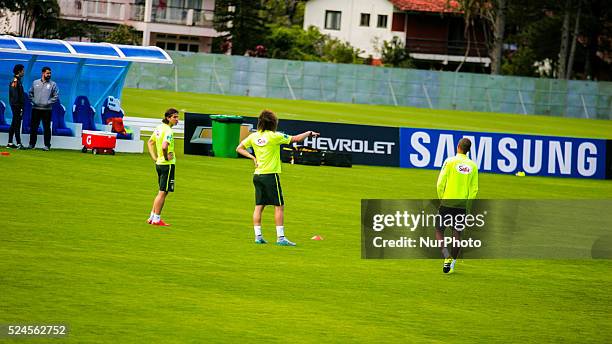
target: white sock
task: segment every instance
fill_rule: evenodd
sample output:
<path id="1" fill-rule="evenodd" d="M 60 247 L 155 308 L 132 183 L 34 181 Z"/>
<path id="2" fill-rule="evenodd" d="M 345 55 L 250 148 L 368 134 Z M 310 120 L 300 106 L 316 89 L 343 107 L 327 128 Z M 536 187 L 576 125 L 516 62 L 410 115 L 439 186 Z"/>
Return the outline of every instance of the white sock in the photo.
<path id="1" fill-rule="evenodd" d="M 262 236 L 261 226 L 260 225 L 258 226 L 254 226 L 254 228 L 255 236 L 258 237 Z"/>
<path id="2" fill-rule="evenodd" d="M 154 214 L 153 217 L 152 222 L 156 223 L 160 221 L 161 220 L 161 216 L 157 214 Z"/>
<path id="3" fill-rule="evenodd" d="M 454 267 L 456 263 L 456 259 L 453 259 L 451 263 L 451 264 L 450 268 L 453 269 L 454 269 Z"/>
<path id="4" fill-rule="evenodd" d="M 277 236 L 279 238 L 284 237 L 284 226 L 276 226 Z"/>
<path id="5" fill-rule="evenodd" d="M 152 221 L 154 217 L 155 213 L 153 212 L 151 212 L 150 215 L 149 220 L 151 220 Z"/>

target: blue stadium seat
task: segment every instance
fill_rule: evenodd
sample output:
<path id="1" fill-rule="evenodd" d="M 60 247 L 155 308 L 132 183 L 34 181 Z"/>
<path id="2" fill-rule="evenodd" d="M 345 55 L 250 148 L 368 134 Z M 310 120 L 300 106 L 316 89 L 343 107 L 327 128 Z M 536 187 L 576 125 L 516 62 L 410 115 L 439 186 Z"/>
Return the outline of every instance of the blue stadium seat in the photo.
<path id="1" fill-rule="evenodd" d="M 52 135 L 61 136 L 73 136 L 72 130 L 66 126 L 65 117 L 66 110 L 64 106 L 58 101 L 53 105 L 52 110 L 51 116 L 52 124 Z"/>
<path id="2" fill-rule="evenodd" d="M 95 114 L 95 110 L 91 105 L 88 98 L 85 96 L 79 96 L 74 100 L 73 111 L 73 123 L 82 123 L 82 130 L 91 130 L 95 131 L 98 130 L 96 127 L 94 118 Z"/>
<path id="3" fill-rule="evenodd" d="M 5 118 L 6 105 L 5 104 L 3 101 L 0 101 L 0 132 L 8 132 L 10 127 L 10 124 L 8 124 Z"/>

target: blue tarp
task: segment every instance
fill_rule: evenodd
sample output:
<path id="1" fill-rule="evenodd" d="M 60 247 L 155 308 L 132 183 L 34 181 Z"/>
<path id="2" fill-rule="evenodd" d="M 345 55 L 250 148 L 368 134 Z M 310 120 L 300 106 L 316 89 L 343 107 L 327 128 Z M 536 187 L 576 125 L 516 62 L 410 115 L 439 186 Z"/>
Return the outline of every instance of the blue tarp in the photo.
<path id="1" fill-rule="evenodd" d="M 157 47 L 152 47 L 117 45 L 106 43 L 90 43 L 0 36 L 0 82 L 4 81 L 4 86 L 0 86 L 0 100 L 4 101 L 7 106 L 6 117 L 12 116 L 8 102 L 8 85 L 12 78 L 13 65 L 21 63 L 25 66 L 25 74 L 23 78 L 24 89 L 27 93 L 34 79 L 41 78 L 41 69 L 45 66 L 52 68 L 52 78 L 58 85 L 60 92 L 60 100 L 67 110 L 65 115 L 66 121 L 72 121 L 72 105 L 77 96 L 87 96 L 96 111 L 96 122 L 101 122 L 100 109 L 103 102 L 109 95 L 120 98 L 126 75 L 132 62 L 172 64 L 172 60 L 165 51 Z"/>

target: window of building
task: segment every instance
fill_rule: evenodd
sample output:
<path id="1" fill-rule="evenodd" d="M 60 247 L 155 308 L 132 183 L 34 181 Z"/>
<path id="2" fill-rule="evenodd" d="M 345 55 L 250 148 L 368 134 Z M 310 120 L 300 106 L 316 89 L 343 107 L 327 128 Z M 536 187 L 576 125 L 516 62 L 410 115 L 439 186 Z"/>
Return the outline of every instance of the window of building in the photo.
<path id="1" fill-rule="evenodd" d="M 370 14 L 368 13 L 361 13 L 360 24 L 360 26 L 364 26 L 369 27 L 370 25 Z"/>
<path id="2" fill-rule="evenodd" d="M 158 33 L 156 36 L 156 41 L 155 45 L 165 50 L 194 52 L 195 53 L 199 52 L 200 45 L 199 44 L 199 37 L 193 36 L 183 36 L 162 34 Z"/>
<path id="3" fill-rule="evenodd" d="M 388 17 L 387 15 L 378 15 L 377 26 L 379 28 L 385 28 L 387 27 Z"/>
<path id="4" fill-rule="evenodd" d="M 341 24 L 341 12 L 339 11 L 326 11 L 325 22 L 325 29 L 334 30 L 340 30 Z"/>

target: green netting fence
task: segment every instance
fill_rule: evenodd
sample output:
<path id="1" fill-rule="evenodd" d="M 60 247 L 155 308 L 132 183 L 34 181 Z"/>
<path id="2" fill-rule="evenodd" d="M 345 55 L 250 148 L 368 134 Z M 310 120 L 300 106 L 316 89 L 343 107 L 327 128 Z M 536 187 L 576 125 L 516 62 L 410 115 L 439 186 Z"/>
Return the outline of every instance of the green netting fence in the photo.
<path id="1" fill-rule="evenodd" d="M 166 66 L 143 64 L 132 64 L 125 86 L 133 88 L 171 90 L 175 91 L 292 99 L 314 100 L 318 101 L 422 107 L 422 108 L 530 114 L 596 119 L 612 119 L 612 82 L 600 82 L 550 79 L 491 75 L 377 67 L 361 65 L 295 61 L 220 55 L 171 52 L 175 64 Z"/>

